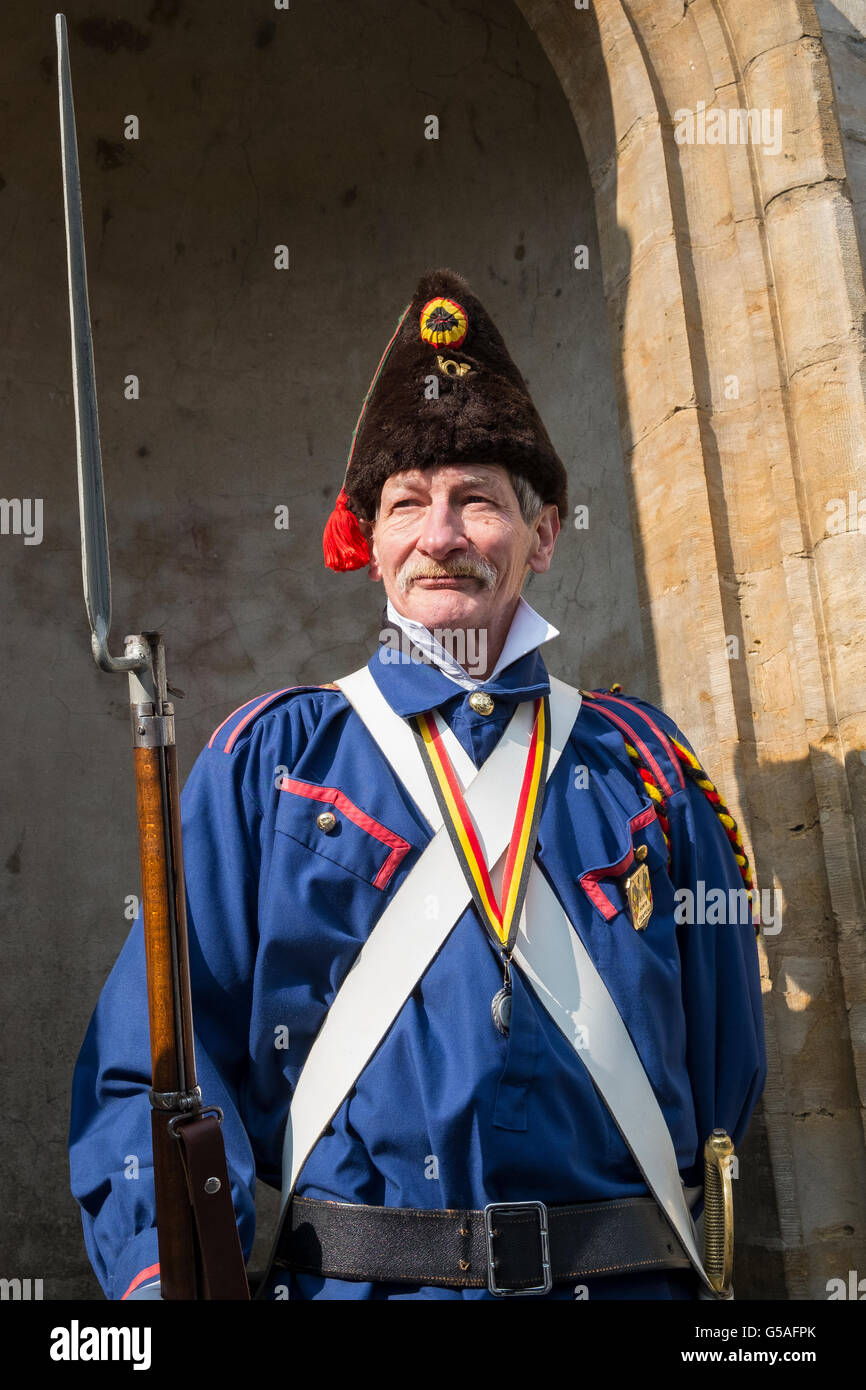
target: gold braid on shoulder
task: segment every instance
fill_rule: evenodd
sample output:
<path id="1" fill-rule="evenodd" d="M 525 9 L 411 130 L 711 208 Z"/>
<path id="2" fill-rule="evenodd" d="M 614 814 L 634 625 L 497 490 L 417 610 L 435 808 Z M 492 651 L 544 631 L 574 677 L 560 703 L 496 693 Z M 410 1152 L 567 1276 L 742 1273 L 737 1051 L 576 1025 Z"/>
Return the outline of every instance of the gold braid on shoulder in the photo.
<path id="1" fill-rule="evenodd" d="M 713 807 L 732 846 L 742 878 L 751 898 L 755 887 L 753 874 L 738 827 L 714 785 L 693 753 L 674 738 L 669 737 L 685 771 L 702 791 Z"/>

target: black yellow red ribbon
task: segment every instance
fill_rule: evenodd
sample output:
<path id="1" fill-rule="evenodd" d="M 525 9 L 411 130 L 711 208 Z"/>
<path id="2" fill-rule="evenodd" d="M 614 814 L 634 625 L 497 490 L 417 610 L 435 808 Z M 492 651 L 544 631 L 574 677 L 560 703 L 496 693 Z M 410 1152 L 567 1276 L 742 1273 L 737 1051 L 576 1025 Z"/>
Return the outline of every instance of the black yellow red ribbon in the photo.
<path id="1" fill-rule="evenodd" d="M 543 696 L 534 701 L 534 723 L 502 879 L 501 904 L 497 901 L 481 846 L 459 782 L 432 713 L 423 713 L 415 716 L 416 736 L 424 755 L 429 777 L 452 842 L 482 921 L 499 949 L 510 955 L 515 941 L 535 850 L 546 781 L 550 744 L 550 722 L 549 697 Z"/>

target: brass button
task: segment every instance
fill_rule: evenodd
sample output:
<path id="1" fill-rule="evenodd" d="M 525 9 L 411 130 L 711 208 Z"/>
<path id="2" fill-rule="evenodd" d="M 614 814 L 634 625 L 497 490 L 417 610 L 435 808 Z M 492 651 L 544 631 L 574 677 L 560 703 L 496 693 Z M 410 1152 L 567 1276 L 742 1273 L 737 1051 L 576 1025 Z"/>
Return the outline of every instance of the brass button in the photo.
<path id="1" fill-rule="evenodd" d="M 494 702 L 491 696 L 486 692 L 478 690 L 472 693 L 469 697 L 468 703 L 473 710 L 478 713 L 486 716 L 492 714 L 494 707 Z"/>
<path id="2" fill-rule="evenodd" d="M 635 848 L 635 856 L 638 861 L 642 861 L 646 859 L 648 852 L 647 845 L 640 845 Z"/>
<path id="3" fill-rule="evenodd" d="M 318 827 L 325 832 L 329 832 L 333 830 L 337 823 L 337 818 L 332 812 L 327 811 L 318 815 L 316 822 Z"/>

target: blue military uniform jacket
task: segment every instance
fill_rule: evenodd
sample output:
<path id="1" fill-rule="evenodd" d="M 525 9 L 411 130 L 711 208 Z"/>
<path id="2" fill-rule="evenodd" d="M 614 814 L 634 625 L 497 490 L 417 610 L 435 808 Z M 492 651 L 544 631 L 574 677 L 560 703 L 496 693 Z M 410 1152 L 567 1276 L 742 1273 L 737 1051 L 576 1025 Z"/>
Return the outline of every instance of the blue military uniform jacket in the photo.
<path id="1" fill-rule="evenodd" d="M 222 1106 L 232 1192 L 246 1258 L 253 1243 L 255 1178 L 279 1188 L 282 1139 L 292 1091 L 312 1042 L 361 945 L 431 838 L 428 826 L 339 689 L 306 686 L 265 694 L 237 710 L 219 727 L 197 760 L 181 794 L 198 1074 L 205 1101 Z M 647 1193 L 633 1159 L 579 1059 L 515 967 L 511 1031 L 507 1039 L 493 1026 L 490 1004 L 503 979 L 497 953 L 471 903 L 311 1155 L 299 1178 L 298 1195 L 393 1207 L 480 1208 L 493 1201 L 540 1199 L 550 1204 L 597 1201 Z M 702 1182 L 702 1144 L 715 1125 L 741 1140 L 766 1076 L 756 941 L 752 924 L 676 925 L 674 887 L 743 888 L 731 847 L 709 801 L 688 779 L 667 801 L 673 851 L 669 877 L 663 834 L 619 732 L 586 698 L 545 794 L 535 855 L 611 992 L 660 1101 L 687 1185 Z M 149 1061 L 143 935 L 140 915 L 100 996 L 74 1075 L 70 1146 L 72 1189 L 81 1206 L 87 1251 L 108 1298 L 128 1297 L 159 1276 L 150 1152 Z M 368 663 L 375 681 L 401 717 L 437 707 L 477 766 L 489 755 L 518 704 L 550 690 L 546 666 L 536 648 L 483 684 L 495 701 L 492 715 L 475 713 L 464 691 L 434 665 L 383 660 L 381 646 Z M 488 1298 L 488 1291 L 341 1281 L 280 1272 L 271 1279 L 270 1296 L 327 1299 Z M 589 1298 L 694 1297 L 691 1271 L 610 1276 L 589 1281 Z M 626 911 L 623 862 L 638 844 L 646 844 L 655 907 L 646 930 L 636 932 Z M 661 710 L 633 700 L 666 733 L 686 741 Z M 316 825 L 323 808 L 335 812 L 337 827 L 327 834 Z M 555 1286 L 548 1298 L 573 1298 L 571 1286 Z"/>

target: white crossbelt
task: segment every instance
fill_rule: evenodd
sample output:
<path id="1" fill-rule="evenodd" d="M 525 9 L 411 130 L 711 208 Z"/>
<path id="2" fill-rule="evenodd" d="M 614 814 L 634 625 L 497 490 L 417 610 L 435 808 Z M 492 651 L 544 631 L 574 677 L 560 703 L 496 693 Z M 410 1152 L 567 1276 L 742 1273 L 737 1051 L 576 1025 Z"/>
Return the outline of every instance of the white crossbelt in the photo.
<path id="1" fill-rule="evenodd" d="M 435 835 L 381 915 L 342 984 L 313 1043 L 294 1091 L 284 1137 L 282 1211 L 286 1210 L 304 1162 L 472 899 L 411 728 L 389 705 L 366 666 L 337 682 Z M 549 1014 L 588 1071 L 651 1192 L 665 1214 L 710 1297 L 716 1297 L 703 1268 L 668 1126 L 621 1016 L 579 936 L 537 864 L 532 864 L 513 957 Z M 498 894 L 533 725 L 533 702 L 520 704 L 496 746 L 479 770 L 441 719 L 435 716 L 473 821 Z M 580 692 L 551 676 L 549 779 L 569 738 L 581 704 Z"/>

